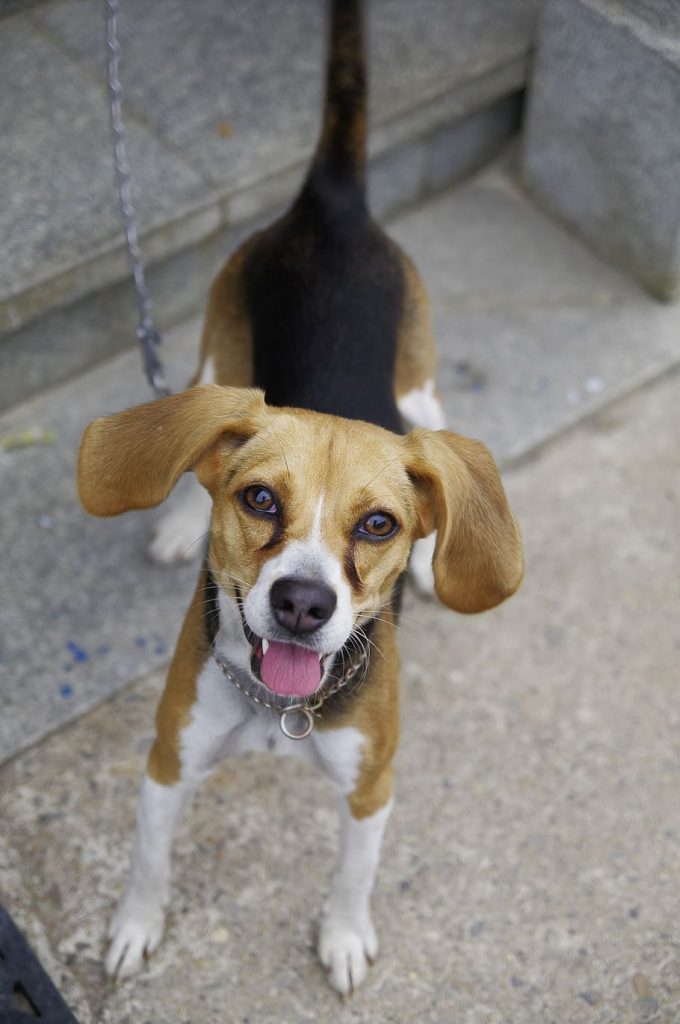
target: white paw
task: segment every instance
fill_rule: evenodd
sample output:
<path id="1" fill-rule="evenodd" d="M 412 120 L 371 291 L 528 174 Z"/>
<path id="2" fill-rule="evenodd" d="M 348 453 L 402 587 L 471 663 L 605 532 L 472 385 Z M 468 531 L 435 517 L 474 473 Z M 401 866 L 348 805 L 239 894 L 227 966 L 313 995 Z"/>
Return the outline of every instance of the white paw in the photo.
<path id="1" fill-rule="evenodd" d="M 321 962 L 328 970 L 330 983 L 341 995 L 348 995 L 361 985 L 366 978 L 368 967 L 377 958 L 378 944 L 374 927 L 368 915 L 359 921 L 339 915 L 328 915 L 323 920 L 319 936 L 318 951 Z"/>
<path id="2" fill-rule="evenodd" d="M 162 518 L 155 529 L 148 547 L 148 553 L 153 560 L 161 563 L 168 564 L 179 561 L 190 561 L 199 556 L 203 550 L 201 534 L 197 530 L 195 520 L 189 520 L 170 513 Z"/>
<path id="3" fill-rule="evenodd" d="M 200 556 L 204 549 L 210 521 L 211 498 L 191 473 L 189 480 L 183 481 L 179 493 L 173 496 L 172 503 L 164 516 L 159 520 L 149 545 L 148 552 L 151 558 L 158 562 L 166 564 L 184 560 L 189 561 Z"/>
<path id="4" fill-rule="evenodd" d="M 432 564 L 436 539 L 436 534 L 432 533 L 428 536 L 415 542 L 410 557 L 409 567 L 415 587 L 419 594 L 424 597 L 431 598 L 435 596 L 435 579 Z"/>
<path id="5" fill-rule="evenodd" d="M 138 902 L 128 896 L 122 902 L 111 923 L 109 930 L 110 945 L 105 960 L 105 970 L 109 976 L 121 979 L 131 976 L 139 971 L 143 964 L 144 956 L 153 953 L 159 946 L 163 933 L 165 914 L 163 908 L 159 904 Z"/>

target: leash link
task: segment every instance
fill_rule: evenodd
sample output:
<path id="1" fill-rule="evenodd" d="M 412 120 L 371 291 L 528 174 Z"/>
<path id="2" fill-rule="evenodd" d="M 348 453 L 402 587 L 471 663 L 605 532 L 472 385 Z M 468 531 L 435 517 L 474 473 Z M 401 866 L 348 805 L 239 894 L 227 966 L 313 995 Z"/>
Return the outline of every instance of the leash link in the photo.
<path id="1" fill-rule="evenodd" d="M 114 146 L 114 165 L 119 197 L 119 203 L 129 261 L 133 277 L 139 313 L 139 322 L 136 333 L 141 348 L 144 371 L 148 382 L 157 398 L 169 395 L 170 391 L 166 383 L 163 366 L 157 351 L 162 342 L 161 334 L 153 327 L 152 314 L 152 305 L 146 279 L 144 258 L 139 243 L 138 219 L 132 196 L 132 180 L 126 152 L 127 135 L 122 116 L 123 91 L 119 76 L 119 66 L 121 50 L 117 32 L 117 23 L 120 12 L 120 0 L 105 0 L 106 16 L 107 80 L 110 103 L 110 120 Z"/>

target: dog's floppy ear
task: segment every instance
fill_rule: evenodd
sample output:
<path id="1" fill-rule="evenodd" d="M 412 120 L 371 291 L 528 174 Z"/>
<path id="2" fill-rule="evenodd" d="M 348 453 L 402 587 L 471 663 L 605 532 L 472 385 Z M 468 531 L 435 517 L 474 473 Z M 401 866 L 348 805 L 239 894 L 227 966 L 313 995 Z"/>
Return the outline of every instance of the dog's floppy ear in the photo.
<path id="1" fill-rule="evenodd" d="M 156 505 L 165 499 L 183 472 L 193 467 L 205 452 L 223 435 L 246 438 L 255 434 L 262 424 L 265 410 L 263 393 L 255 389 L 226 387 L 210 384 L 193 387 L 183 392 L 96 420 L 87 427 L 81 442 L 78 464 L 78 485 L 80 500 L 87 511 L 98 516 L 113 516 L 131 509 L 140 509 Z"/>
<path id="2" fill-rule="evenodd" d="M 481 443 L 444 430 L 436 431 L 416 429 L 405 438 L 407 449 L 407 469 L 416 487 L 421 530 L 424 535 L 436 529 L 437 537 L 433 563 L 436 593 L 448 607 L 463 613 L 479 612 L 494 607 L 515 592 L 523 577 L 522 544 L 518 526 L 509 507 L 496 465 L 488 449 Z"/>

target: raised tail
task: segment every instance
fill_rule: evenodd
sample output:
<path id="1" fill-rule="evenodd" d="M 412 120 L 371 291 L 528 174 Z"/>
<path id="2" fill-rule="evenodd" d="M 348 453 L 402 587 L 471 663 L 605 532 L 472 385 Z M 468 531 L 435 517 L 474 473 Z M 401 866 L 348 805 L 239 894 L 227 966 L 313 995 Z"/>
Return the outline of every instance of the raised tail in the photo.
<path id="1" fill-rule="evenodd" d="M 365 179 L 366 157 L 366 116 L 367 100 L 366 77 L 363 47 L 362 0 L 332 0 L 330 15 L 330 36 L 323 121 L 320 137 L 307 181 L 308 186 L 321 176 L 343 185 L 355 185 L 363 194 Z"/>

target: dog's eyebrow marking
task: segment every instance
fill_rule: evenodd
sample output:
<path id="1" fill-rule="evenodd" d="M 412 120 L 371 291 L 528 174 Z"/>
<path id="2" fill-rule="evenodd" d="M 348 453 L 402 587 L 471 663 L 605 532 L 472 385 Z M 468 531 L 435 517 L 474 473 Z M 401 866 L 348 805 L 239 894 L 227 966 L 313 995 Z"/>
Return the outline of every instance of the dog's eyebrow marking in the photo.
<path id="1" fill-rule="evenodd" d="M 357 571 L 355 559 L 355 553 L 356 539 L 352 536 L 349 541 L 348 546 L 345 552 L 344 563 L 345 572 L 350 583 L 359 594 L 363 593 L 363 585 Z"/>
<path id="2" fill-rule="evenodd" d="M 286 469 L 286 474 L 288 479 L 292 484 L 292 477 L 290 471 L 283 444 L 279 447 L 281 448 L 281 455 L 283 459 Z"/>
<path id="3" fill-rule="evenodd" d="M 283 524 L 279 521 L 276 521 L 272 535 L 268 541 L 258 550 L 263 551 L 267 551 L 277 546 L 282 541 L 285 532 Z"/>

